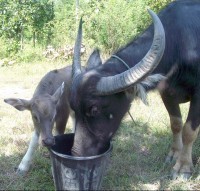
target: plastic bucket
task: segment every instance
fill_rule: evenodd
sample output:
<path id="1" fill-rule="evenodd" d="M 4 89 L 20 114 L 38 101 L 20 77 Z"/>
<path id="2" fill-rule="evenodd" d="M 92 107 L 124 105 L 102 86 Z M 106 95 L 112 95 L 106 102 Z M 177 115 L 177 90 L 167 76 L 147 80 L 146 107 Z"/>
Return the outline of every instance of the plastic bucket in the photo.
<path id="1" fill-rule="evenodd" d="M 51 147 L 50 152 L 51 159 L 53 168 L 53 173 L 54 183 L 56 190 L 99 190 L 101 185 L 102 179 L 105 174 L 105 170 L 108 164 L 108 162 L 112 148 L 112 145 L 110 144 L 105 148 L 105 152 L 99 155 L 86 157 L 75 157 L 71 155 L 71 149 L 73 144 L 74 138 L 74 134 L 65 134 L 63 135 L 55 136 L 55 145 Z"/>

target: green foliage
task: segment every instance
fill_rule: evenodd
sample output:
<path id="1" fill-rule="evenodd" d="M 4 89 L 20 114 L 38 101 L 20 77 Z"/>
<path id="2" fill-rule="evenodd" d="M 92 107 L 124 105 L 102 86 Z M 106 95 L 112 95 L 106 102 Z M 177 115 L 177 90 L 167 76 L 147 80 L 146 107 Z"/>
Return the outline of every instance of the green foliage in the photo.
<path id="1" fill-rule="evenodd" d="M 74 1 L 70 0 L 65 0 L 67 1 L 58 1 L 55 5 L 55 13 L 54 26 L 53 33 L 54 37 L 52 40 L 52 44 L 57 47 L 58 47 L 71 43 L 71 44 L 73 43 L 74 45 L 74 41 L 76 34 L 76 27 L 75 10 L 75 6 Z"/>
<path id="2" fill-rule="evenodd" d="M 83 16 L 84 24 L 84 30 L 83 43 L 88 47 L 93 48 L 94 46 L 100 48 L 103 53 L 110 53 L 116 50 L 121 46 L 125 45 L 131 39 L 135 37 L 139 34 L 150 24 L 151 20 L 147 10 L 149 8 L 156 12 L 158 12 L 172 0 L 83 0 L 79 1 L 79 6 L 77 7 L 76 0 L 59 0 L 55 1 L 49 0 L 43 0 L 39 1 L 31 0 L 30 1 L 22 0 L 14 1 L 16 0 L 0 0 L 0 36 L 4 38 L 6 45 L 5 49 L 8 56 L 18 56 L 19 50 L 23 50 L 26 45 L 32 46 L 32 48 L 45 47 L 48 45 L 53 45 L 53 47 L 58 48 L 68 45 L 73 45 L 75 41 L 78 22 L 81 16 Z M 78 16 L 76 11 L 78 7 Z"/>
<path id="3" fill-rule="evenodd" d="M 168 4 L 173 1 L 175 0 L 146 0 L 147 6 L 148 4 L 151 8 L 152 9 L 157 12 L 167 5 Z"/>
<path id="4" fill-rule="evenodd" d="M 130 3 L 126 1 L 116 0 L 112 0 L 108 1 L 101 1 L 101 3 L 97 2 L 91 1 L 89 5 L 91 7 L 85 12 L 84 10 L 84 17 L 85 24 L 86 38 L 90 40 L 91 45 L 95 44 L 101 48 L 106 50 L 110 52 L 118 48 L 122 44 L 124 44 L 126 40 L 130 38 L 133 34 L 134 33 L 133 18 L 134 7 L 129 5 L 131 4 Z"/>
<path id="5" fill-rule="evenodd" d="M 5 58 L 6 56 L 6 47 L 7 49 L 5 41 L 6 40 L 2 37 L 0 37 L 0 42 L 1 46 L 0 51 L 0 58 Z"/>
<path id="6" fill-rule="evenodd" d="M 13 0 L 8 1 L 6 0 L 0 0 L 0 36 L 3 36 L 5 38 L 7 45 L 7 54 L 16 53 L 23 47 L 24 38 L 28 37 L 29 38 L 33 37 L 34 32 L 34 42 L 35 40 L 35 35 L 37 35 L 40 42 L 44 35 L 51 35 L 47 29 L 53 26 L 46 24 L 51 21 L 54 17 L 53 5 L 54 4 L 47 0 L 37 1 L 30 0 L 32 1 L 21 0 L 17 1 Z"/>
<path id="7" fill-rule="evenodd" d="M 121 46 L 125 44 L 132 38 L 136 36 L 147 27 L 151 20 L 146 10 L 150 7 L 153 10 L 157 12 L 172 0 L 164 0 L 166 1 L 158 0 L 154 1 L 152 0 L 131 0 L 127 1 L 123 0 L 103 0 L 99 1 L 93 0 L 84 1 L 80 1 L 79 12 L 79 18 L 83 15 L 84 25 L 84 43 L 91 47 L 98 46 L 103 52 L 108 53 L 113 52 Z M 76 36 L 77 23 L 75 10 L 76 8 L 76 2 L 71 0 L 65 1 L 59 0 L 55 5 L 55 16 L 54 23 L 52 45 L 58 47 L 63 46 L 67 44 L 73 44 Z"/>
<path id="8" fill-rule="evenodd" d="M 45 0 L 41 1 L 32 1 L 31 4 L 30 19 L 31 17 L 30 23 L 33 33 L 36 33 L 38 42 L 43 42 L 48 43 L 52 34 L 52 29 L 54 26 L 52 21 L 54 18 L 54 4 L 48 0 Z M 46 40 L 43 40 L 44 39 Z"/>
<path id="9" fill-rule="evenodd" d="M 150 18 L 147 12 L 147 8 L 151 8 L 153 10 L 157 12 L 172 0 L 143 0 L 145 1 L 137 0 L 131 0 L 127 1 L 123 0 L 104 0 L 98 1 L 92 0 L 88 3 L 82 4 L 82 14 L 85 21 L 85 29 L 86 37 L 89 43 L 93 46 L 94 44 L 102 49 L 107 52 L 112 52 L 117 49 L 121 46 L 125 44 L 132 38 L 136 36 L 148 26 L 150 22 Z"/>
<path id="10" fill-rule="evenodd" d="M 16 53 L 15 58 L 16 56 L 16 61 L 19 63 L 25 63 L 36 62 L 40 61 L 40 62 L 45 60 L 44 56 L 40 53 L 44 52 L 42 51 L 42 47 L 38 47 L 32 48 L 32 46 L 27 44 L 26 44 L 23 51 L 18 51 L 18 53 Z"/>

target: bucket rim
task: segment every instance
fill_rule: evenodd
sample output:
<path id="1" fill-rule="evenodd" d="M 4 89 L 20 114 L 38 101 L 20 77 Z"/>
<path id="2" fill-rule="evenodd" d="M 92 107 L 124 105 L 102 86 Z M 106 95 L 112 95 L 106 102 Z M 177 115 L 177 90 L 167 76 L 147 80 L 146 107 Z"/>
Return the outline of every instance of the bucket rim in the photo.
<path id="1" fill-rule="evenodd" d="M 104 153 L 97 155 L 92 156 L 88 156 L 84 157 L 82 156 L 78 157 L 80 156 L 75 156 L 64 154 L 57 152 L 52 149 L 49 149 L 49 151 L 58 156 L 62 158 L 69 159 L 73 160 L 78 161 L 90 160 L 102 157 L 107 155 L 112 152 L 113 146 L 111 142 L 110 143 L 109 147 Z"/>

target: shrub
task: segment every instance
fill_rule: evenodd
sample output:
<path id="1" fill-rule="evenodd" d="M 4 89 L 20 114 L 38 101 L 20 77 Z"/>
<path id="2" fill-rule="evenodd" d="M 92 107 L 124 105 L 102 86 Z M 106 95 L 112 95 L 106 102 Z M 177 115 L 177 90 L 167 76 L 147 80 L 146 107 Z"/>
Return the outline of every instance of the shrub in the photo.
<path id="1" fill-rule="evenodd" d="M 85 23 L 84 28 L 86 35 L 85 37 L 91 46 L 97 46 L 101 48 L 105 52 L 109 53 L 114 51 L 121 46 L 125 44 L 132 38 L 136 36 L 148 26 L 151 20 L 147 12 L 147 8 L 150 8 L 156 12 L 162 8 L 168 3 L 173 0 L 143 0 L 145 1 L 137 0 L 131 0 L 127 1 L 123 0 L 110 0 L 94 1 L 94 0 L 82 5 L 82 13 Z"/>
<path id="2" fill-rule="evenodd" d="M 79 19 L 82 15 L 84 22 L 83 29 L 83 42 L 86 46 L 86 48 L 96 47 L 100 48 L 103 53 L 109 54 L 125 44 L 144 30 L 148 26 L 151 21 L 150 17 L 147 12 L 147 8 L 150 8 L 156 12 L 157 12 L 173 0 L 97 0 L 84 0 L 79 2 Z M 34 40 L 34 34 L 32 38 L 31 33 L 24 32 L 24 41 L 26 46 L 29 45 L 28 51 L 26 48 L 18 52 L 14 50 L 19 50 L 21 49 L 19 41 L 13 42 L 10 39 L 2 46 L 0 56 L 18 56 L 20 60 L 42 59 L 41 51 L 37 51 L 42 46 L 53 45 L 54 48 L 59 48 L 68 45 L 73 45 L 75 40 L 78 22 L 76 15 L 76 1 L 72 0 L 57 0 L 53 5 L 54 9 L 51 9 L 52 15 L 55 15 L 54 19 L 44 25 L 42 32 L 42 37 L 38 40 L 35 48 L 31 45 Z M 32 26 L 30 25 L 25 29 L 31 30 Z M 4 53 L 7 52 L 7 55 Z M 45 44 L 50 43 L 52 44 Z"/>

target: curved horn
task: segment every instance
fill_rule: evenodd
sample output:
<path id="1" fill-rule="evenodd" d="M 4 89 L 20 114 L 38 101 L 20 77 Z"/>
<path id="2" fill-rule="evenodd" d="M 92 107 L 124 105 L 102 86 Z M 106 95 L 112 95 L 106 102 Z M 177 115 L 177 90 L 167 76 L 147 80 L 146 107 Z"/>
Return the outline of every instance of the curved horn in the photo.
<path id="1" fill-rule="evenodd" d="M 154 37 L 153 42 L 150 49 L 142 60 L 133 67 L 130 69 L 120 74 L 118 74 L 114 76 L 102 77 L 98 83 L 96 89 L 97 87 L 97 94 L 100 95 L 107 95 L 117 93 L 125 90 L 137 82 L 145 77 L 151 72 L 152 72 L 159 63 L 163 55 L 165 47 L 165 34 L 163 26 L 160 20 L 156 14 L 153 11 L 149 10 L 148 11 L 151 16 L 153 20 L 154 26 Z"/>
<path id="2" fill-rule="evenodd" d="M 78 32 L 75 44 L 74 51 L 73 61 L 72 68 L 72 77 L 73 79 L 78 75 L 81 73 L 81 58 L 80 60 L 81 54 L 81 50 L 82 34 L 82 19 L 81 17 L 79 24 Z"/>

